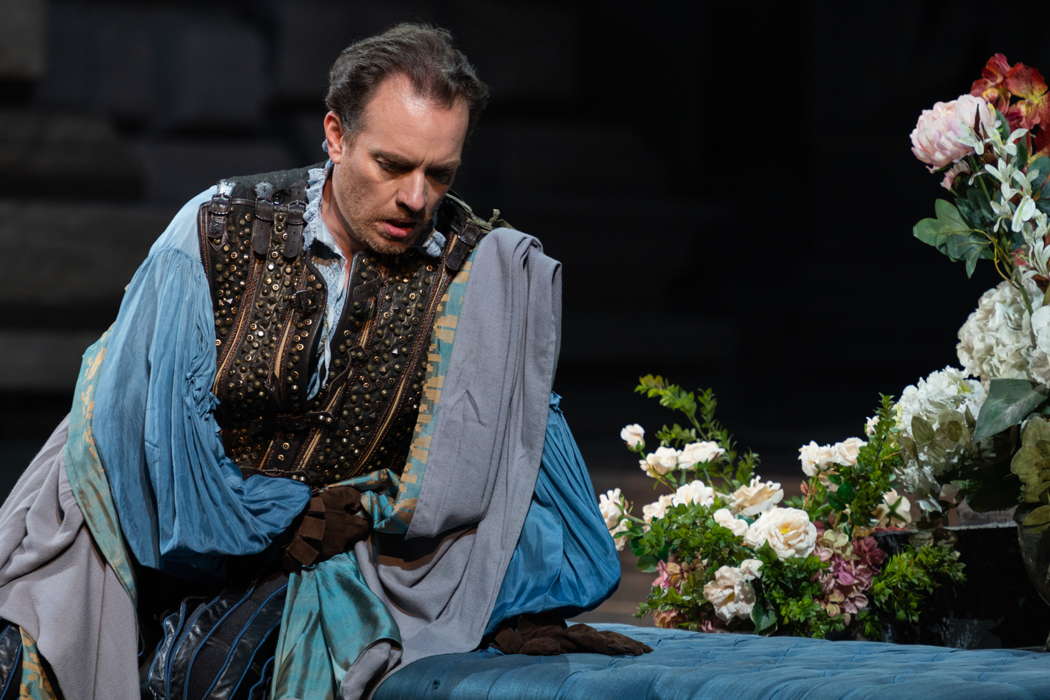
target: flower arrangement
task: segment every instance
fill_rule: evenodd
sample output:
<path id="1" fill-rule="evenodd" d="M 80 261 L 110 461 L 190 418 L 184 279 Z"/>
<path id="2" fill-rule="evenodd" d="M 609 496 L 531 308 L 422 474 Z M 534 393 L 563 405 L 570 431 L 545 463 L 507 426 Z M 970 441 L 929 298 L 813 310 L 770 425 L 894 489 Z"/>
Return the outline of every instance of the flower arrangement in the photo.
<path id="1" fill-rule="evenodd" d="M 953 200 L 937 199 L 934 218 L 923 219 L 914 226 L 914 236 L 956 261 L 963 262 L 968 276 L 980 260 L 990 260 L 1003 281 L 982 295 L 976 309 L 959 329 L 957 355 L 961 370 L 946 367 L 903 393 L 896 413 L 905 464 L 900 474 L 902 485 L 914 495 L 925 516 L 934 517 L 947 511 L 963 497 L 977 510 L 1008 508 L 1022 501 L 1032 506 L 1026 523 L 1050 522 L 1050 486 L 1038 497 L 1024 480 L 1035 473 L 1031 455 L 1017 461 L 1027 436 L 1036 432 L 1021 429 L 1037 416 L 1050 412 L 1050 122 L 1050 91 L 1041 72 L 1022 63 L 1011 64 L 1002 53 L 991 57 L 967 94 L 922 112 L 911 136 L 913 154 L 932 171 L 943 174 L 941 183 Z"/>
<path id="2" fill-rule="evenodd" d="M 910 523 L 910 503 L 892 487 L 904 457 L 895 437 L 897 424 L 892 401 L 885 396 L 877 416 L 871 420 L 869 440 L 850 438 L 834 445 L 807 444 L 798 451 L 805 476 L 801 497 L 785 500 L 782 486 L 755 474 L 759 457 L 750 451 L 739 453 L 731 435 L 715 417 L 717 402 L 712 391 L 689 392 L 657 376 L 646 375 L 635 389 L 685 417 L 688 424 L 664 426 L 656 434 L 656 448 L 648 451 L 643 427 L 633 423 L 620 432 L 625 445 L 638 457 L 639 467 L 663 493 L 636 513 L 619 488 L 600 496 L 600 509 L 619 549 L 629 544 L 643 570 L 657 573 L 648 598 L 639 608 L 639 614 L 652 613 L 657 625 L 705 631 L 746 631 L 821 636 L 839 633 L 880 638 L 883 626 L 895 620 L 917 622 L 922 599 L 946 581 L 960 581 L 963 576 L 957 553 L 947 543 L 928 541 L 909 546 L 890 557 L 879 547 L 874 534 L 881 529 L 897 529 Z"/>

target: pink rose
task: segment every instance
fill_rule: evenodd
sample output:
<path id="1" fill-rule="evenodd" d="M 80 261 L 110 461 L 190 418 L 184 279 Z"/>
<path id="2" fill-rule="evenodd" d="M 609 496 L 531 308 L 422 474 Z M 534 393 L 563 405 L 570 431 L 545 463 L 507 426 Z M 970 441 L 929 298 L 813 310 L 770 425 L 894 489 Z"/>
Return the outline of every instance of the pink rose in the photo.
<path id="1" fill-rule="evenodd" d="M 948 103 L 936 102 L 932 109 L 922 111 L 915 128 L 910 135 L 914 155 L 921 161 L 929 165 L 932 172 L 948 166 L 973 152 L 973 148 L 962 142 L 976 126 L 978 117 L 986 132 L 993 128 L 996 120 L 995 113 L 984 99 L 970 95 L 964 95 Z"/>

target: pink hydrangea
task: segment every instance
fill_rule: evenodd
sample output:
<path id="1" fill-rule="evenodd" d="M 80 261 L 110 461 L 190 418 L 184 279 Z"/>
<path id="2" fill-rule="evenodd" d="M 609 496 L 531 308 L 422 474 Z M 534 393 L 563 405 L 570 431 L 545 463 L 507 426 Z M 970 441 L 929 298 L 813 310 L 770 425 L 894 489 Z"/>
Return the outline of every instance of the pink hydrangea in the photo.
<path id="1" fill-rule="evenodd" d="M 860 538 L 846 544 L 840 541 L 841 533 L 828 532 L 822 539 L 822 545 L 816 547 L 815 552 L 821 560 L 829 563 L 829 567 L 817 577 L 825 594 L 821 602 L 826 611 L 833 616 L 844 615 L 848 624 L 850 618 L 868 605 L 867 592 L 886 557 L 873 537 Z"/>
<path id="2" fill-rule="evenodd" d="M 955 100 L 935 103 L 932 109 L 923 110 L 911 135 L 912 151 L 918 159 L 929 166 L 931 172 L 944 168 L 972 153 L 974 149 L 965 142 L 979 121 L 986 131 L 994 128 L 996 119 L 994 111 L 984 99 L 970 95 L 963 95 Z"/>
<path id="3" fill-rule="evenodd" d="M 680 624 L 686 621 L 685 617 L 679 610 L 662 610 L 653 613 L 653 619 L 656 627 L 670 629 L 676 628 Z"/>

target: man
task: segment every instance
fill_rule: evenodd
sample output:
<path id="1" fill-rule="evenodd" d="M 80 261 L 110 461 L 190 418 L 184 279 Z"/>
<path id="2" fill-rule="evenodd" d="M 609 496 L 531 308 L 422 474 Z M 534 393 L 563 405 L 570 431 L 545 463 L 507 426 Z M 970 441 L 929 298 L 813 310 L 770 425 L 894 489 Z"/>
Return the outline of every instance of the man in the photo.
<path id="1" fill-rule="evenodd" d="M 25 473 L 0 512 L 0 667 L 0 696 L 137 698 L 148 697 L 360 697 L 397 666 L 429 654 L 476 649 L 486 635 L 506 652 L 545 653 L 580 650 L 639 654 L 644 648 L 623 637 L 563 623 L 563 617 L 598 604 L 619 582 L 617 556 L 595 505 L 589 479 L 550 389 L 557 355 L 560 271 L 529 236 L 481 219 L 448 192 L 461 162 L 463 146 L 485 103 L 487 90 L 443 29 L 403 24 L 346 48 L 332 67 L 324 127 L 328 163 L 311 168 L 224 180 L 184 205 L 130 282 L 116 322 L 86 354 L 72 410 Z"/>

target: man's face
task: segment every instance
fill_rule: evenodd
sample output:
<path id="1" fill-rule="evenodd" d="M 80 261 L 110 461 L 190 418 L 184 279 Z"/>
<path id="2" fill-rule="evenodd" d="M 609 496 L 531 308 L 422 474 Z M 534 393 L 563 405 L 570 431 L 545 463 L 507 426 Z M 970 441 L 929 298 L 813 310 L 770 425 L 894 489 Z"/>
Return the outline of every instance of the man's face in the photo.
<path id="1" fill-rule="evenodd" d="M 469 117 L 468 105 L 460 98 L 449 108 L 418 95 L 406 75 L 396 73 L 382 81 L 365 107 L 358 131 L 346 132 L 339 117 L 333 111 L 326 114 L 324 124 L 330 157 L 334 165 L 331 181 L 325 187 L 322 216 L 345 252 L 354 253 L 365 248 L 386 254 L 402 253 L 414 244 L 429 227 L 431 218 L 442 197 L 451 185 L 459 165 Z"/>

